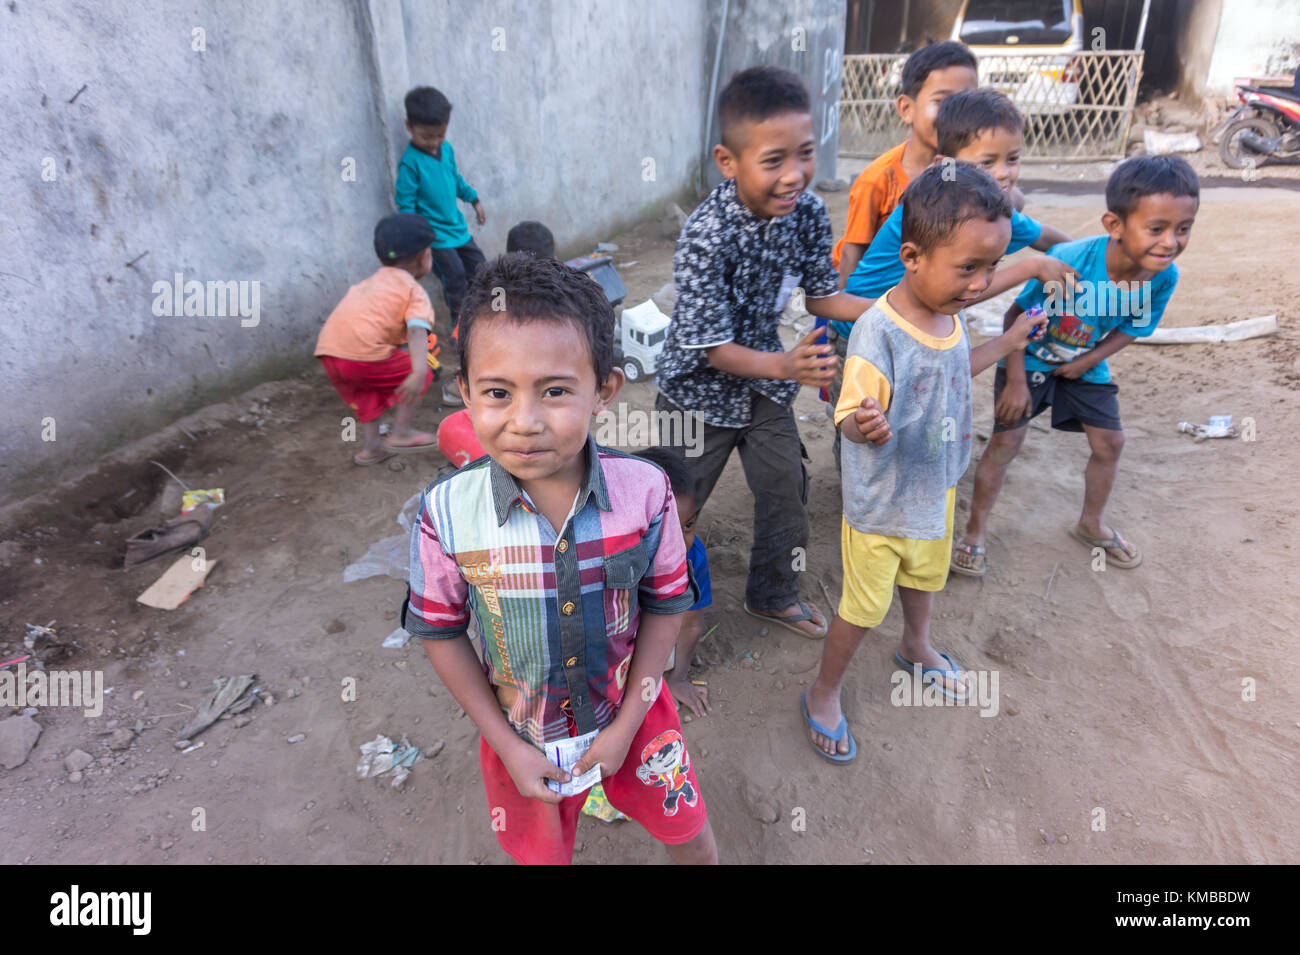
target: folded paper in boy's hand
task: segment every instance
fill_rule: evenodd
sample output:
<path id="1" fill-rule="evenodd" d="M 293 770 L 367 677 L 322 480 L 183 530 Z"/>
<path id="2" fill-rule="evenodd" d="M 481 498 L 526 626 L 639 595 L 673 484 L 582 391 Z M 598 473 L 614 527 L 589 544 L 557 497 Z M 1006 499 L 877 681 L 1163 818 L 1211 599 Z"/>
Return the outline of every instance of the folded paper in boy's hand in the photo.
<path id="1" fill-rule="evenodd" d="M 545 752 L 549 760 L 559 766 L 567 772 L 572 773 L 574 766 L 591 745 L 598 733 L 594 731 L 580 736 L 547 743 Z M 565 796 L 573 796 L 585 791 L 601 780 L 600 764 L 598 763 L 581 776 L 575 776 L 566 784 L 547 778 L 547 785 L 553 791 Z"/>

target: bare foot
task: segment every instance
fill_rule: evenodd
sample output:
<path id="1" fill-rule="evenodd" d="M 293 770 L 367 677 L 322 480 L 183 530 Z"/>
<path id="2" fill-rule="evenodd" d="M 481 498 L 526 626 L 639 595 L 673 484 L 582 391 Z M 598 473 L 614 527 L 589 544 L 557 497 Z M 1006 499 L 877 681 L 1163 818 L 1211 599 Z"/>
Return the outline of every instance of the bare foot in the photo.
<path id="1" fill-rule="evenodd" d="M 806 610 L 811 619 L 792 621 L 784 625 L 799 632 L 810 639 L 823 639 L 827 632 L 827 624 L 816 605 L 809 602 L 799 601 L 779 611 L 757 611 L 746 605 L 745 609 L 752 615 L 780 620 L 788 618 L 804 616 Z"/>
<path id="2" fill-rule="evenodd" d="M 804 696 L 811 719 L 824 727 L 835 729 L 843 716 L 839 695 L 821 690 L 815 681 Z M 850 750 L 848 732 L 838 742 L 830 737 L 817 732 L 809 727 L 809 731 L 813 743 L 829 755 L 846 755 Z"/>
<path id="3" fill-rule="evenodd" d="M 693 684 L 686 676 L 677 677 L 675 675 L 667 679 L 668 686 L 673 696 L 678 702 L 687 706 L 696 717 L 701 717 L 712 711 L 708 703 L 708 693 L 707 688 Z"/>

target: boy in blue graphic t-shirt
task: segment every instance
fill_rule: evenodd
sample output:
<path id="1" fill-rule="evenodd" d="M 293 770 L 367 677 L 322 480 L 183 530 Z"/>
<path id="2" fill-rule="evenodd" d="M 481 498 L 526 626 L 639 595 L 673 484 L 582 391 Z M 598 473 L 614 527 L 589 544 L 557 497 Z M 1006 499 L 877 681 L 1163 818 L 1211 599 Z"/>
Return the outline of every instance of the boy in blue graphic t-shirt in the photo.
<path id="1" fill-rule="evenodd" d="M 1068 532 L 1087 547 L 1104 549 L 1108 566 L 1135 568 L 1143 558 L 1138 548 L 1102 519 L 1115 478 L 1124 441 L 1115 386 L 1106 359 L 1136 339 L 1150 335 L 1158 325 L 1179 277 L 1173 260 L 1185 249 L 1199 204 L 1199 181 L 1187 161 L 1171 156 L 1141 156 L 1118 165 L 1106 187 L 1107 211 L 1101 219 L 1107 234 L 1054 246 L 1049 254 L 1076 268 L 1078 287 L 1067 293 L 1060 283 L 1029 282 L 1003 320 L 1006 327 L 1031 306 L 1042 306 L 1050 321 L 1045 335 L 1020 354 L 1011 354 L 995 374 L 995 431 L 976 471 L 972 504 L 964 540 L 953 548 L 952 570 L 973 577 L 986 572 L 985 546 L 986 524 L 1010 463 L 1026 438 L 1028 421 L 1051 406 L 1053 429 L 1086 433 L 1091 453 L 1085 472 L 1085 494 L 1080 519 Z"/>

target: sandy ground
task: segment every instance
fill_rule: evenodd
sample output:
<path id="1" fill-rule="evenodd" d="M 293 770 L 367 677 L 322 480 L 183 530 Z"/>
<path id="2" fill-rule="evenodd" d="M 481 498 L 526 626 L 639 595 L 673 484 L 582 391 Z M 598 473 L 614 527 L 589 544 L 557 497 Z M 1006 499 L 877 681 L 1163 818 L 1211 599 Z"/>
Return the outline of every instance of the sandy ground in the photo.
<path id="1" fill-rule="evenodd" d="M 1300 812 L 1295 789 L 1300 730 L 1293 620 L 1296 613 L 1300 340 L 1294 318 L 1300 283 L 1284 266 L 1300 215 L 1300 193 L 1254 187 L 1207 192 L 1166 323 L 1190 326 L 1279 313 L 1279 337 L 1220 346 L 1131 347 L 1114 360 L 1128 440 L 1109 518 L 1146 552 L 1141 569 L 1092 572 L 1089 552 L 1065 535 L 1081 501 L 1084 440 L 1036 428 L 1011 472 L 993 519 L 987 579 L 953 578 L 938 599 L 933 639 L 968 668 L 998 672 L 999 712 L 891 706 L 890 659 L 902 626 L 897 606 L 854 658 L 844 704 L 861 750 L 851 767 L 829 766 L 810 749 L 798 710 L 821 646 L 781 630 L 766 632 L 741 613 L 752 501 L 734 460 L 699 523 L 709 543 L 715 600 L 694 676 L 708 681 L 714 712 L 685 726 L 724 862 L 1232 863 L 1300 862 Z M 0 773 L 0 861 L 5 863 L 500 862 L 478 773 L 476 730 L 440 683 L 418 645 L 383 650 L 404 586 L 388 576 L 343 584 L 342 569 L 395 527 L 397 508 L 445 463 L 435 452 L 375 469 L 353 468 L 338 425 L 344 408 L 316 368 L 297 379 L 269 383 L 100 461 L 83 475 L 4 513 L 0 560 L 0 660 L 21 654 L 25 624 L 55 620 L 58 646 L 40 651 L 50 667 L 102 668 L 111 693 L 98 720 L 61 707 L 39 711 L 43 733 L 25 765 Z M 219 562 L 205 587 L 173 613 L 145 608 L 134 600 L 169 561 L 121 569 L 124 539 L 162 517 L 168 477 L 149 460 L 158 460 L 195 487 L 224 486 L 229 498 L 205 547 Z M 830 453 L 832 431 L 814 392 L 805 389 L 795 406 L 812 461 L 812 538 L 803 595 L 827 609 L 820 584 L 839 595 L 839 481 Z M 183 756 L 172 743 L 214 676 L 252 672 L 276 701 L 204 732 L 204 748 Z M 671 242 L 654 223 L 615 239 L 633 304 L 671 278 Z M 640 827 L 582 818 L 576 862 L 667 861 Z M 404 789 L 354 777 L 359 745 L 381 732 L 440 753 L 417 763 Z M 1028 211 L 1080 237 L 1098 231 L 1101 195 L 1033 189 Z M 1255 419 L 1257 440 L 1194 443 L 1175 426 L 1219 412 Z M 986 439 L 991 415 L 991 372 L 976 385 L 976 431 Z M 74 783 L 62 759 L 78 746 L 98 760 Z M 847 192 L 825 194 L 837 229 L 845 219 Z M 109 732 L 140 728 L 124 752 L 108 748 Z M 638 383 L 624 397 L 648 409 L 654 387 Z M 432 430 L 444 412 L 430 403 L 416 423 Z M 968 508 L 972 468 L 959 487 L 960 510 Z M 340 698 L 347 677 L 358 681 L 355 703 Z M 195 808 L 204 809 L 206 830 L 194 831 Z M 1243 680 L 1254 680 L 1254 700 L 1243 700 Z"/>

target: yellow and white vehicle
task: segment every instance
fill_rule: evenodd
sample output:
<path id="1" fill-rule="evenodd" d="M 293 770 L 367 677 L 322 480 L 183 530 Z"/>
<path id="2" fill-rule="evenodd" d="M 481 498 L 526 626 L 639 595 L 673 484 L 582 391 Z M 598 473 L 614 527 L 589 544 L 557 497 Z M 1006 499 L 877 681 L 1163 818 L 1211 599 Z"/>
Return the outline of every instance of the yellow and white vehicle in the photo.
<path id="1" fill-rule="evenodd" d="M 1025 116 L 1063 113 L 1080 102 L 1080 60 L 1076 55 L 1083 50 L 1084 33 L 1081 0 L 965 0 L 954 24 L 950 38 L 967 44 L 978 59 L 979 85 L 995 88 L 1006 94 Z"/>

